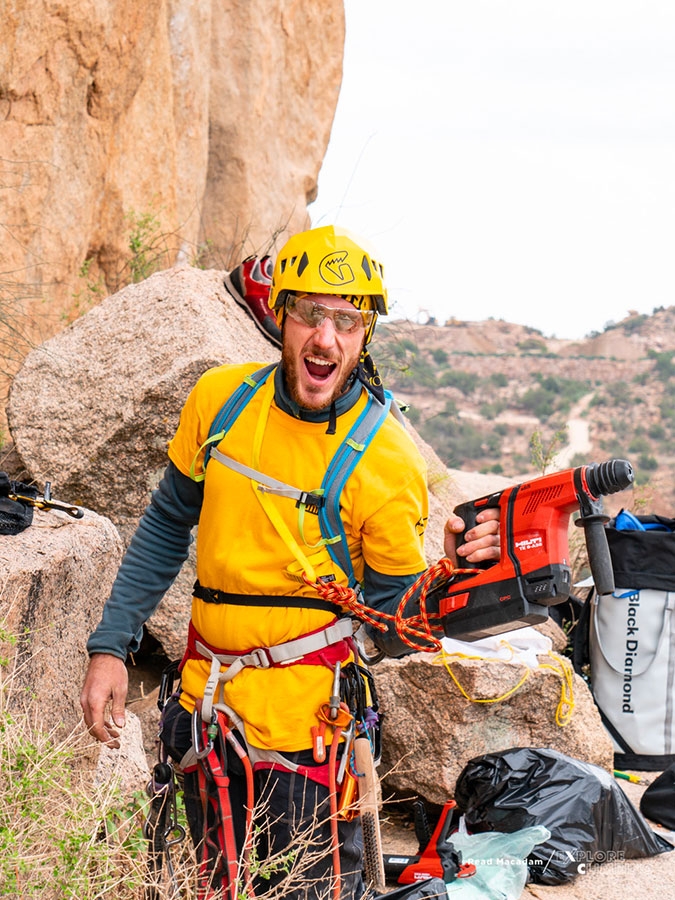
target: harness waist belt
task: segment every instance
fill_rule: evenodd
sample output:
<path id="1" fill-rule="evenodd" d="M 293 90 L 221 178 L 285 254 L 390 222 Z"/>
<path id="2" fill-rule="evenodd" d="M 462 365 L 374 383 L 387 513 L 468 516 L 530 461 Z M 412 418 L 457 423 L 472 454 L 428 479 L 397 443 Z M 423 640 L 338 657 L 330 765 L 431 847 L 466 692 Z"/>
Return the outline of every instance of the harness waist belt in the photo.
<path id="1" fill-rule="evenodd" d="M 190 622 L 187 648 L 180 667 L 190 658 L 200 658 L 211 660 L 211 669 L 205 688 L 202 709 L 203 721 L 210 721 L 214 704 L 217 700 L 216 694 L 222 694 L 223 686 L 233 678 L 246 666 L 263 669 L 295 664 L 308 664 L 332 666 L 338 661 L 345 662 L 353 648 L 352 638 L 353 630 L 351 618 L 342 618 L 325 627 L 290 641 L 268 647 L 259 647 L 240 653 L 223 651 L 208 645 Z M 225 671 L 221 671 L 221 666 L 229 666 Z"/>
<path id="2" fill-rule="evenodd" d="M 339 605 L 320 598 L 297 596 L 273 595 L 241 594 L 229 593 L 217 589 L 205 587 L 196 579 L 193 589 L 193 596 L 205 602 L 218 605 L 223 604 L 229 604 L 249 606 L 256 606 L 318 609 L 338 615 L 341 611 Z"/>
<path id="3" fill-rule="evenodd" d="M 199 640 L 195 640 L 195 648 L 205 658 L 216 658 L 221 664 L 232 667 L 237 663 L 240 669 L 245 666 L 253 666 L 257 668 L 268 668 L 272 666 L 287 665 L 298 661 L 307 655 L 321 650 L 352 636 L 353 631 L 351 619 L 343 618 L 321 630 L 271 647 L 261 647 L 242 654 L 236 653 L 214 653 Z"/>

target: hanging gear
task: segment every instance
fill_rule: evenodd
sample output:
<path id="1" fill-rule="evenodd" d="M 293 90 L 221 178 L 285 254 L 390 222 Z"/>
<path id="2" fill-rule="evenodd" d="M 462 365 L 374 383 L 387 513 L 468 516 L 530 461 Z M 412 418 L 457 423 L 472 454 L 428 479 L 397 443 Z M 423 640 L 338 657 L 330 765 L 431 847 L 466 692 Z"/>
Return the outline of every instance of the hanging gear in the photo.
<path id="1" fill-rule="evenodd" d="M 198 761 L 199 787 L 202 800 L 204 823 L 209 822 L 209 807 L 215 828 L 206 827 L 199 864 L 199 881 L 198 900 L 206 900 L 211 897 L 214 877 L 225 886 L 229 900 L 238 900 L 241 895 L 239 889 L 242 883 L 247 896 L 253 897 L 253 890 L 250 869 L 250 857 L 252 846 L 252 818 L 254 802 L 253 769 L 248 755 L 229 727 L 227 716 L 222 710 L 214 710 L 207 724 L 196 708 L 193 714 L 193 750 Z M 246 839 L 240 864 L 230 793 L 230 781 L 228 773 L 226 742 L 232 747 L 243 764 L 246 772 L 247 795 L 246 804 Z"/>
<path id="2" fill-rule="evenodd" d="M 147 786 L 146 791 L 150 799 L 149 811 L 143 829 L 143 834 L 149 845 L 148 860 L 149 883 L 145 892 L 145 900 L 160 900 L 160 897 L 167 896 L 172 900 L 180 895 L 170 851 L 173 846 L 183 841 L 185 837 L 185 829 L 178 823 L 177 814 L 176 787 L 175 773 L 171 764 L 166 762 L 159 762 L 154 766 L 151 779 Z M 165 863 L 171 893 L 167 895 L 160 892 L 160 881 Z"/>
<path id="3" fill-rule="evenodd" d="M 175 770 L 164 754 L 161 740 L 158 744 L 158 763 L 153 767 L 152 777 L 146 788 L 150 801 L 149 809 L 143 829 L 143 835 L 148 842 L 148 856 L 147 860 L 148 884 L 145 890 L 145 900 L 158 900 L 165 896 L 170 900 L 181 896 L 171 856 L 171 849 L 185 839 L 185 829 L 178 822 L 176 793 L 177 787 Z M 157 704 L 161 714 L 172 694 L 178 668 L 178 662 L 171 662 L 162 673 Z M 160 891 L 160 883 L 165 865 L 169 882 L 169 894 Z"/>

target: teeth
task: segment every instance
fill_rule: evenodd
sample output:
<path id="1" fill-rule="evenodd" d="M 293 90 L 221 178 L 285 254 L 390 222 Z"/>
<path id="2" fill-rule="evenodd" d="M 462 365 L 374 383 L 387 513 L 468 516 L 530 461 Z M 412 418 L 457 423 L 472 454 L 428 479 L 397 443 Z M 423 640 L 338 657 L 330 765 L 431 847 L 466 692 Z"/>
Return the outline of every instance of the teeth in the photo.
<path id="1" fill-rule="evenodd" d="M 308 356 L 307 359 L 311 363 L 322 366 L 331 366 L 335 364 L 331 361 L 320 358 Z"/>

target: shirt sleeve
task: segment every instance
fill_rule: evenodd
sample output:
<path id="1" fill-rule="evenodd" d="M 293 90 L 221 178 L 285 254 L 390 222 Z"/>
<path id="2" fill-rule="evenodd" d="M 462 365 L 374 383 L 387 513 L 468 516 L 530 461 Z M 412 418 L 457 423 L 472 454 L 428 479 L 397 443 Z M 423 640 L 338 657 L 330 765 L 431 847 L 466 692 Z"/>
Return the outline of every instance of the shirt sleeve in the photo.
<path id="1" fill-rule="evenodd" d="M 198 523 L 203 497 L 203 486 L 192 481 L 178 470 L 173 463 L 169 463 L 161 481 L 141 519 L 122 562 L 110 595 L 104 607 L 101 621 L 87 642 L 87 653 L 108 653 L 125 660 L 128 652 L 135 652 L 140 644 L 143 626 L 177 576 L 187 556 L 192 539 L 191 530 Z"/>
<path id="2" fill-rule="evenodd" d="M 373 609 L 394 616 L 404 594 L 420 573 L 398 576 L 385 575 L 376 571 L 366 564 L 365 568 L 364 593 L 368 606 Z M 378 648 L 388 656 L 397 658 L 415 651 L 403 642 L 395 629 L 393 620 L 385 623 L 388 629 L 384 632 L 366 624 L 366 632 Z M 405 612 L 410 616 L 417 613 L 417 598 L 413 597 L 407 604 Z"/>

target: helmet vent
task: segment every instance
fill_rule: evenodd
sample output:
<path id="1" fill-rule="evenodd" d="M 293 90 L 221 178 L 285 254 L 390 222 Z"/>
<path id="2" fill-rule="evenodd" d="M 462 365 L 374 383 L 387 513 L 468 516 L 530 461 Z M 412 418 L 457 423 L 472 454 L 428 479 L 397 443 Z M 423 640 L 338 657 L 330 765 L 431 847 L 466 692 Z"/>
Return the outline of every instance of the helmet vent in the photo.
<path id="1" fill-rule="evenodd" d="M 368 280 L 370 281 L 372 277 L 372 271 L 367 257 L 364 255 L 362 259 L 361 266 Z"/>
<path id="2" fill-rule="evenodd" d="M 303 252 L 302 256 L 299 261 L 297 269 L 297 273 L 298 277 L 300 277 L 309 263 L 309 260 L 306 252 Z"/>

